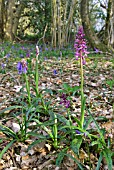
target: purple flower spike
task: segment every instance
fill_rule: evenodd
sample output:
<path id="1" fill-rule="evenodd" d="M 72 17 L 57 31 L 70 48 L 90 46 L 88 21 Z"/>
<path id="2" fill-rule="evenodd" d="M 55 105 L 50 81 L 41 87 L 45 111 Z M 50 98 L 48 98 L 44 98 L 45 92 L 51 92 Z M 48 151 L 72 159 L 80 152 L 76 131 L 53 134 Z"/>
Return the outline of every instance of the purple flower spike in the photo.
<path id="1" fill-rule="evenodd" d="M 86 62 L 85 61 L 85 57 L 87 57 L 87 55 L 89 52 L 87 50 L 86 40 L 84 38 L 85 35 L 83 31 L 83 27 L 79 27 L 78 33 L 77 33 L 75 41 L 74 47 L 76 51 L 75 54 L 76 60 L 78 60 L 78 58 L 82 57 L 82 63 L 85 64 Z"/>

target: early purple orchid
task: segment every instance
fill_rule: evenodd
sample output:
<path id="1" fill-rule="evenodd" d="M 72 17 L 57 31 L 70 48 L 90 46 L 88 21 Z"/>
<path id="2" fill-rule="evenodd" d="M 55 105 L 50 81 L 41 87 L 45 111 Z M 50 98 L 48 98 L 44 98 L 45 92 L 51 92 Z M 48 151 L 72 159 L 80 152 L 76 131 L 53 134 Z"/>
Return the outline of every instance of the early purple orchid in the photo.
<path id="1" fill-rule="evenodd" d="M 75 41 L 74 47 L 76 51 L 75 54 L 76 59 L 77 61 L 79 57 L 82 57 L 82 63 L 85 64 L 86 63 L 85 58 L 85 56 L 86 58 L 88 53 L 89 53 L 87 50 L 86 40 L 84 38 L 85 35 L 83 31 L 83 27 L 81 27 L 83 26 L 79 27 L 78 33 L 77 33 Z"/>

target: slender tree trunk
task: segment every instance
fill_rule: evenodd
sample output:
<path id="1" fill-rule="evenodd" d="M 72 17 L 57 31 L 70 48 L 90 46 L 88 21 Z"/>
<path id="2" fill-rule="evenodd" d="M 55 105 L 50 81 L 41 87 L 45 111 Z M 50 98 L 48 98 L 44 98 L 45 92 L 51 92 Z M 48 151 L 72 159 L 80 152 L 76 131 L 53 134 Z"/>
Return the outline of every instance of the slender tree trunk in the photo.
<path id="1" fill-rule="evenodd" d="M 104 41 L 105 39 L 104 43 L 107 45 L 109 45 L 110 41 L 110 36 L 109 32 L 110 28 L 111 14 L 112 0 L 109 0 L 108 3 L 107 14 L 105 26 L 105 37 Z"/>
<path id="2" fill-rule="evenodd" d="M 62 46 L 65 46 L 66 45 L 65 40 L 66 42 L 66 36 L 65 38 L 66 34 L 66 28 L 67 14 L 68 5 L 69 1 L 67 0 L 65 0 L 65 4 L 63 6 L 63 22 L 62 26 L 63 24 L 62 29 Z"/>
<path id="3" fill-rule="evenodd" d="M 23 2 L 19 2 L 22 4 L 19 4 L 17 8 L 15 10 L 14 19 L 13 26 L 13 30 L 12 30 L 14 37 L 17 35 L 17 30 L 19 23 L 19 21 L 21 14 L 22 11 L 24 6 L 22 3 Z"/>
<path id="4" fill-rule="evenodd" d="M 82 22 L 82 23 L 86 37 L 88 40 L 90 45 L 93 49 L 96 48 L 97 48 L 102 51 L 107 51 L 107 52 L 111 51 L 109 52 L 114 52 L 114 51 L 110 46 L 110 48 L 103 43 L 101 42 L 100 41 L 94 31 L 91 24 L 88 16 L 88 12 L 89 0 L 81 0 L 80 11 Z"/>
<path id="5" fill-rule="evenodd" d="M 69 11 L 68 21 L 66 25 L 66 44 L 68 44 L 69 43 L 70 35 L 71 30 L 73 22 L 73 17 L 74 11 L 77 1 L 78 0 L 72 0 L 70 7 L 70 13 Z"/>
<path id="6" fill-rule="evenodd" d="M 53 0 L 52 3 L 52 9 L 53 7 L 52 12 L 53 23 L 52 26 L 52 45 L 55 49 L 56 47 L 57 37 L 56 36 L 57 32 L 56 34 L 57 24 L 57 5 L 56 0 Z"/>
<path id="7" fill-rule="evenodd" d="M 114 48 L 114 2 L 113 0 L 111 10 L 111 14 L 110 27 L 110 43 L 113 48 Z"/>
<path id="8" fill-rule="evenodd" d="M 8 3 L 7 15 L 7 19 L 5 31 L 5 39 L 11 41 L 15 40 L 14 39 L 13 30 L 13 23 L 14 21 L 13 12 L 15 4 L 15 0 L 10 0 Z"/>
<path id="9" fill-rule="evenodd" d="M 61 0 L 58 0 L 58 44 L 60 50 L 61 47 Z"/>
<path id="10" fill-rule="evenodd" d="M 4 0 L 0 0 L 0 42 L 4 41 L 3 40 L 4 32 L 4 23 L 3 19 L 4 5 Z"/>

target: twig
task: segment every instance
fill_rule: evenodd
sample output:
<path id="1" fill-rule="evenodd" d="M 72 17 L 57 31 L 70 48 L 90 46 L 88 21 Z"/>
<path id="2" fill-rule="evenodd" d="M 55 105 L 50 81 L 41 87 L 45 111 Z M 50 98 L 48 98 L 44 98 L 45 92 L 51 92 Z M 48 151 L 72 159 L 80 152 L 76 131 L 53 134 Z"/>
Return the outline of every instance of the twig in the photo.
<path id="1" fill-rule="evenodd" d="M 47 30 L 47 26 L 46 24 L 43 35 L 37 42 L 37 46 L 41 40 L 42 38 L 45 45 L 44 37 L 45 39 L 45 34 Z"/>
<path id="2" fill-rule="evenodd" d="M 14 83 L 15 81 L 19 86 L 20 84 L 18 80 L 18 79 L 15 78 L 12 73 L 8 73 L 6 74 L 1 78 L 0 82 L 2 83 L 3 79 L 7 76 L 9 75 L 14 79 Z"/>

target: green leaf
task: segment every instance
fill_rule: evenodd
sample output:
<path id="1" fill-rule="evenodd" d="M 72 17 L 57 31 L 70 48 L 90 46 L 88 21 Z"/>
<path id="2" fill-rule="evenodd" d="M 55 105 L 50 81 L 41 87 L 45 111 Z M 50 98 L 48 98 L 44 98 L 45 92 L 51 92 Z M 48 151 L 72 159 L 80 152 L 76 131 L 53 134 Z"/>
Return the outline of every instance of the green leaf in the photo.
<path id="1" fill-rule="evenodd" d="M 103 153 L 101 151 L 100 155 L 96 169 L 97 170 L 101 169 L 100 168 L 101 162 L 103 158 Z"/>
<path id="2" fill-rule="evenodd" d="M 90 145 L 91 146 L 98 145 L 99 143 L 99 141 L 92 141 Z"/>
<path id="3" fill-rule="evenodd" d="M 81 127 L 81 123 L 80 120 L 75 117 L 72 118 L 77 122 L 77 123 L 79 127 Z"/>
<path id="4" fill-rule="evenodd" d="M 3 125 L 0 125 L 0 130 L 7 135 L 9 135 L 11 137 L 16 138 L 17 136 L 15 132 L 14 132 L 9 128 Z"/>
<path id="5" fill-rule="evenodd" d="M 63 86 L 64 89 L 69 91 L 71 88 L 69 84 L 68 83 L 64 83 Z"/>
<path id="6" fill-rule="evenodd" d="M 63 115 L 57 114 L 57 117 L 59 121 L 65 123 L 67 125 L 69 125 L 69 120 L 66 119 Z"/>
<path id="7" fill-rule="evenodd" d="M 96 125 L 97 128 L 101 138 L 101 140 L 104 145 L 105 147 L 106 145 L 105 140 L 103 135 L 98 124 L 91 113 L 89 109 L 87 109 L 90 116 Z"/>
<path id="8" fill-rule="evenodd" d="M 7 145 L 1 152 L 0 155 L 0 159 L 1 159 L 3 155 L 13 144 L 16 140 L 13 140 L 8 144 Z"/>
<path id="9" fill-rule="evenodd" d="M 74 160 L 80 169 L 81 170 L 86 170 L 82 167 L 84 166 L 75 158 L 69 154 L 67 154 L 65 155 L 69 157 L 73 160 Z"/>
<path id="10" fill-rule="evenodd" d="M 9 107 L 4 109 L 0 111 L 0 114 L 4 114 L 3 113 L 10 110 L 22 108 L 22 106 L 11 106 Z"/>
<path id="11" fill-rule="evenodd" d="M 46 136 L 38 134 L 34 132 L 28 132 L 27 135 L 38 137 L 40 139 L 46 139 Z"/>
<path id="12" fill-rule="evenodd" d="M 76 155 L 80 154 L 79 153 L 79 150 L 82 143 L 82 136 L 80 135 L 78 135 L 77 138 L 74 139 L 71 144 L 71 148 Z"/>
<path id="13" fill-rule="evenodd" d="M 109 170 L 112 170 L 112 154 L 110 150 L 111 149 L 106 148 L 103 150 L 103 154 L 106 159 L 108 167 Z"/>
<path id="14" fill-rule="evenodd" d="M 63 160 L 65 155 L 66 155 L 68 148 L 67 146 L 66 148 L 62 149 L 59 153 L 56 160 L 56 166 L 60 166 Z"/>
<path id="15" fill-rule="evenodd" d="M 84 126 L 85 131 L 93 120 L 91 117 L 87 120 L 85 118 L 84 125 Z"/>
<path id="16" fill-rule="evenodd" d="M 29 145 L 27 150 L 29 151 L 32 147 L 44 141 L 44 139 L 40 139 L 42 140 L 37 140 L 32 143 Z"/>

